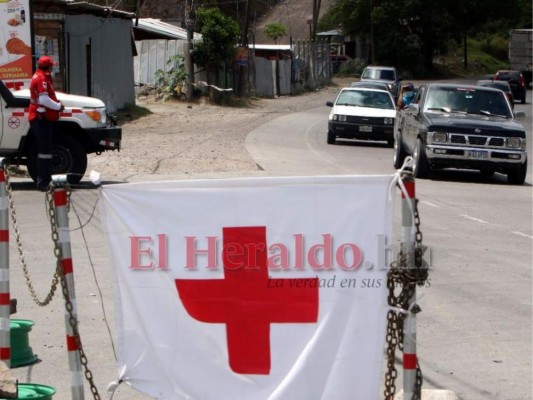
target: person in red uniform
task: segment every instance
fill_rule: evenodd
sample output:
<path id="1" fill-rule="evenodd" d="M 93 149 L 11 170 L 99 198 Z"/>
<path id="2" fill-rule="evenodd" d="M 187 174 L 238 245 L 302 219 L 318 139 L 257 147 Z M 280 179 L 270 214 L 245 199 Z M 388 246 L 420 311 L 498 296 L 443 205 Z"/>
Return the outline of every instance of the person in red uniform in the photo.
<path id="1" fill-rule="evenodd" d="M 53 122 L 59 119 L 59 114 L 64 108 L 57 98 L 53 86 L 51 71 L 52 66 L 56 64 L 52 58 L 48 56 L 41 56 L 37 62 L 37 69 L 31 80 L 30 87 L 30 95 L 29 118 L 31 129 L 38 143 L 38 150 L 37 165 L 38 175 L 36 184 L 38 189 L 42 190 L 46 190 L 51 182 L 52 162 Z"/>

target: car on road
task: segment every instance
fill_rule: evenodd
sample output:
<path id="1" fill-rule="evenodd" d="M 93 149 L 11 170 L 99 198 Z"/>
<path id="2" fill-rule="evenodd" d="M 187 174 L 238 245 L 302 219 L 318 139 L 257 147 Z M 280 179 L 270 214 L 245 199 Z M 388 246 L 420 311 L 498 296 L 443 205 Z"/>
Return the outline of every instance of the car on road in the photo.
<path id="1" fill-rule="evenodd" d="M 377 66 L 372 65 L 365 67 L 361 75 L 361 81 L 364 82 L 369 82 L 369 81 L 385 83 L 388 87 L 395 101 L 398 97 L 400 85 L 402 78 L 395 67 L 385 66 Z"/>
<path id="2" fill-rule="evenodd" d="M 372 88 L 384 90 L 389 91 L 389 88 L 387 84 L 383 82 L 365 81 L 357 81 L 351 83 L 350 87 L 368 88 Z"/>
<path id="3" fill-rule="evenodd" d="M 503 92 L 498 89 L 472 85 L 432 83 L 421 86 L 413 103 L 406 108 L 399 111 L 394 129 L 394 151 L 393 162 L 396 169 L 400 168 L 407 156 L 413 156 L 413 173 L 416 178 L 426 178 L 431 170 L 445 168 L 476 169 L 485 175 L 489 176 L 496 172 L 506 174 L 508 182 L 512 184 L 523 184 L 526 178 L 527 166 L 526 134 L 523 126 L 516 121 L 515 117 L 524 114 L 519 113 L 515 116 Z"/>
<path id="4" fill-rule="evenodd" d="M 504 81 L 508 82 L 511 88 L 515 100 L 519 100 L 522 104 L 526 104 L 526 95 L 527 91 L 525 79 L 523 75 L 520 71 L 510 70 L 498 70 L 494 76 L 494 81 Z"/>
<path id="5" fill-rule="evenodd" d="M 476 83 L 477 86 L 491 87 L 502 90 L 506 95 L 509 101 L 512 108 L 514 109 L 514 96 L 510 86 L 508 82 L 504 81 L 484 80 L 478 80 Z"/>
<path id="6" fill-rule="evenodd" d="M 352 139 L 378 141 L 386 141 L 391 148 L 394 142 L 393 135 L 394 120 L 396 115 L 396 108 L 391 93 L 385 90 L 357 87 L 349 87 L 341 89 L 334 103 L 329 101 L 325 104 L 332 108 L 329 117 L 327 139 L 327 144 L 335 144 L 337 139 Z"/>

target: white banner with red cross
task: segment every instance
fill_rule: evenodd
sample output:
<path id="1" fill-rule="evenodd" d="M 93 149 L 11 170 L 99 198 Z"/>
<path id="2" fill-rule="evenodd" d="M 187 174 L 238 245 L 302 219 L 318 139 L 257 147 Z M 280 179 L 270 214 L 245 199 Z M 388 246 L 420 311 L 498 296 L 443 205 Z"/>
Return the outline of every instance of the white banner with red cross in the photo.
<path id="1" fill-rule="evenodd" d="M 104 186 L 102 194 L 102 209 L 111 250 L 116 308 L 116 330 L 119 379 L 141 392 L 158 399 L 239 400 L 378 399 L 386 328 L 387 298 L 386 276 L 392 232 L 394 176 L 338 177 L 256 178 L 154 182 Z"/>

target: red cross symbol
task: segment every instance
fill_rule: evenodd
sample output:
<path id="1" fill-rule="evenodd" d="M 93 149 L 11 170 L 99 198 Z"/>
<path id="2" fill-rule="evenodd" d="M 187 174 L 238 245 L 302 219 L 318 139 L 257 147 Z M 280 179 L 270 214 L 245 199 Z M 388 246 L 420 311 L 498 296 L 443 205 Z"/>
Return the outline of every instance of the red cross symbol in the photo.
<path id="1" fill-rule="evenodd" d="M 20 121 L 18 118 L 14 117 L 10 117 L 8 120 L 8 126 L 13 129 L 15 129 L 19 127 L 20 125 Z"/>
<path id="2" fill-rule="evenodd" d="M 233 227 L 223 229 L 223 245 L 224 279 L 203 280 L 175 279 L 179 297 L 190 316 L 202 322 L 226 324 L 229 364 L 234 373 L 269 375 L 271 366 L 270 349 L 270 323 L 315 323 L 318 318 L 319 292 L 317 278 L 296 279 L 269 279 L 267 260 L 266 227 Z M 234 251 L 243 248 L 242 252 Z"/>

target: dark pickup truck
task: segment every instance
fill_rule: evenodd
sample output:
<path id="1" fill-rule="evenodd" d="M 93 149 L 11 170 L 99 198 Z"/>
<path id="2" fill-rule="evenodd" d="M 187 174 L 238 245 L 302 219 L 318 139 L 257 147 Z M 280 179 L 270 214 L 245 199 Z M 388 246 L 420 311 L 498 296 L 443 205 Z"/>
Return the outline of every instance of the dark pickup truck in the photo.
<path id="1" fill-rule="evenodd" d="M 526 178 L 527 168 L 526 135 L 523 126 L 515 121 L 515 116 L 503 92 L 497 89 L 468 85 L 431 83 L 420 87 L 413 103 L 399 112 L 395 121 L 394 134 L 394 167 L 399 169 L 408 155 L 413 156 L 413 173 L 416 178 L 426 178 L 432 169 L 452 168 L 469 169 L 476 169 L 487 175 L 499 172 L 507 175 L 508 182 L 512 184 L 523 184 Z"/>

